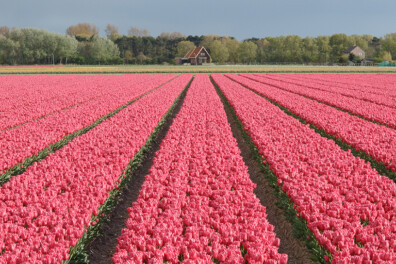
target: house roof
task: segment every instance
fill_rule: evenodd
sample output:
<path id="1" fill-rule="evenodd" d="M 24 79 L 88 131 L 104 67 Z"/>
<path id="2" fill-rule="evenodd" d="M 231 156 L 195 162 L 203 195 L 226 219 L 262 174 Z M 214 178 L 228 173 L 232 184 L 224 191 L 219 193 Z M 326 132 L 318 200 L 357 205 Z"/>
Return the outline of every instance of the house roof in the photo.
<path id="1" fill-rule="evenodd" d="M 184 59 L 195 58 L 198 56 L 202 49 L 205 49 L 201 46 L 199 46 L 189 51 L 184 57 Z"/>
<path id="2" fill-rule="evenodd" d="M 343 52 L 347 53 L 351 53 L 354 49 L 358 48 L 361 49 L 359 46 L 353 45 L 355 46 L 352 46 Z"/>

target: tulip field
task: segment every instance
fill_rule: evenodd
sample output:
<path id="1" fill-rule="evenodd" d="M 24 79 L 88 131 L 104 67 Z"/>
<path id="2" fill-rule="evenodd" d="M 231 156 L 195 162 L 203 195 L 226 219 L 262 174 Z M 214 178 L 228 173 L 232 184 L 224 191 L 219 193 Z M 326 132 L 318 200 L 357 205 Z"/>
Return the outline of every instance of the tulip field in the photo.
<path id="1" fill-rule="evenodd" d="M 118 203 L 122 203 L 126 190 L 137 178 L 136 174 L 146 161 L 151 161 L 148 172 L 141 175 L 143 180 L 135 199 L 126 208 L 123 223 L 119 224 L 109 256 L 100 263 L 303 263 L 396 263 L 396 74 L 219 74 L 163 74 L 81 75 L 1 75 L 0 81 L 0 263 L 91 263 L 88 248 L 97 243 L 105 228 L 114 221 Z M 294 259 L 290 251 L 296 240 L 312 259 L 303 261 Z M 278 234 L 279 226 L 273 218 L 285 219 L 293 230 L 288 239 Z M 262 199 L 276 199 L 282 214 L 275 216 Z M 273 191 L 267 197 L 257 196 L 256 190 L 267 186 Z M 259 175 L 251 169 L 252 162 L 262 170 Z M 263 177 L 263 181 L 255 182 L 253 173 Z M 241 145 L 248 146 L 249 155 Z"/>

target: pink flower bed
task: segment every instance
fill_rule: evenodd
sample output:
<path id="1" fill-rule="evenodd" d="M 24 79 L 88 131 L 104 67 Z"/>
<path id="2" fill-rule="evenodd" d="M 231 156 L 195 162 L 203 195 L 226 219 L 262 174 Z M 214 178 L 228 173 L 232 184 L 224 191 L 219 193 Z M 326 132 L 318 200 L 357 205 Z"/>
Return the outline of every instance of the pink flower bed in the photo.
<path id="1" fill-rule="evenodd" d="M 177 76 L 175 75 L 160 75 L 151 77 L 139 75 L 135 76 L 124 75 L 115 77 L 111 85 L 107 86 L 106 91 L 98 91 L 99 96 L 88 101 L 65 110 L 60 111 L 41 119 L 33 121 L 19 127 L 0 132 L 0 171 L 10 168 L 19 163 L 23 162 L 25 158 L 38 154 L 39 151 L 60 140 L 66 135 L 90 125 L 98 119 L 146 92 Z M 83 82 L 78 88 L 80 95 L 84 93 L 85 88 Z M 92 80 L 96 81 L 97 76 L 91 76 Z"/>
<path id="2" fill-rule="evenodd" d="M 308 77 L 306 79 L 304 75 L 298 75 L 298 77 L 291 75 L 276 75 L 272 74 L 270 75 L 265 75 L 266 77 L 286 82 L 287 83 L 299 85 L 315 89 L 333 93 L 369 102 L 393 108 L 396 108 L 396 98 L 388 95 L 381 95 L 375 92 L 379 90 L 374 90 L 366 87 L 362 87 L 358 90 L 351 84 L 343 84 L 325 83 L 312 80 Z M 333 75 L 333 79 L 337 79 L 339 75 Z M 258 76 L 265 76 L 263 75 L 257 75 Z"/>
<path id="3" fill-rule="evenodd" d="M 276 86 L 282 89 L 302 95 L 339 108 L 348 111 L 348 112 L 362 116 L 367 119 L 379 122 L 379 123 L 387 125 L 393 128 L 396 128 L 396 109 L 394 108 L 388 107 L 341 95 L 316 89 L 309 88 L 268 78 L 263 76 L 258 76 L 250 75 L 249 78 L 263 83 Z"/>
<path id="4" fill-rule="evenodd" d="M 164 78 L 160 75 L 35 75 L 33 76 L 7 75 L 1 77 L 0 92 L 0 131 L 9 128 L 35 120 L 39 118 L 97 98 L 111 94 L 119 83 L 124 83 L 124 87 L 117 88 L 125 88 L 126 84 L 130 82 L 136 82 L 136 84 L 144 80 L 154 80 Z"/>
<path id="5" fill-rule="evenodd" d="M 235 110 L 244 127 L 278 179 L 278 184 L 291 199 L 300 215 L 307 221 L 308 225 L 321 245 L 331 252 L 334 263 L 396 263 L 396 184 L 386 177 L 381 176 L 364 161 L 341 149 L 333 141 L 322 137 L 307 126 L 287 114 L 266 100 L 218 73 L 211 76 L 219 86 Z"/>
<path id="6" fill-rule="evenodd" d="M 307 78 L 310 80 L 329 85 L 334 85 L 348 89 L 362 91 L 382 95 L 396 97 L 396 75 L 392 74 L 369 74 L 365 75 L 361 74 L 340 74 L 336 75 L 330 74 L 296 74 L 292 75 L 299 79 L 303 78 Z"/>
<path id="7" fill-rule="evenodd" d="M 223 263 L 287 263 L 287 255 L 277 253 L 280 241 L 274 236 L 273 227 L 266 219 L 265 209 L 253 193 L 255 186 L 250 180 L 247 168 L 243 161 L 236 141 L 232 134 L 223 105 L 207 75 L 197 75 L 191 85 L 185 98 L 183 106 L 173 122 L 154 159 L 152 168 L 143 185 L 137 200 L 129 210 L 129 217 L 120 237 L 113 259 L 113 263 L 162 263 L 166 261 L 177 263 L 184 258 L 184 263 L 209 263 L 216 259 Z M 241 252 L 241 245 L 247 252 L 244 257 Z"/>
<path id="8" fill-rule="evenodd" d="M 25 173 L 12 178 L 0 188 L 0 249 L 3 253 L 0 257 L 0 263 L 58 263 L 69 258 L 69 246 L 74 246 L 91 223 L 91 215 L 97 215 L 99 206 L 107 199 L 110 190 L 117 187 L 117 181 L 125 168 L 130 161 L 143 145 L 166 112 L 191 78 L 190 73 L 182 76 L 143 97 L 85 134 L 76 138 L 66 146 L 52 154 L 40 162 L 29 167 Z"/>
<path id="9" fill-rule="evenodd" d="M 366 152 L 379 162 L 383 162 L 387 168 L 396 171 L 396 135 L 396 130 L 370 122 L 344 112 L 338 110 L 334 108 L 286 91 L 267 85 L 260 83 L 235 75 L 225 75 L 228 77 L 240 83 L 278 103 L 297 115 L 319 128 L 324 130 L 328 133 L 341 139 L 355 148 Z"/>

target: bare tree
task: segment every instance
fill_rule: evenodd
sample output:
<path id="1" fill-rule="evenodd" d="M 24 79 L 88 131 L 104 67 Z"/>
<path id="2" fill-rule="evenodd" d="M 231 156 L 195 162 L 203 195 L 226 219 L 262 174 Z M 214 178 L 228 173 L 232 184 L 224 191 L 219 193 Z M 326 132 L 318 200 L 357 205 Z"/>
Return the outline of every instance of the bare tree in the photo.
<path id="1" fill-rule="evenodd" d="M 178 32 L 171 32 L 173 33 L 166 32 L 162 32 L 160 35 L 161 38 L 174 40 L 177 39 L 185 38 L 185 37 L 182 33 Z"/>
<path id="2" fill-rule="evenodd" d="M 85 23 L 78 23 L 77 25 L 73 25 L 68 27 L 66 31 L 67 35 L 77 37 L 82 37 L 88 39 L 98 35 L 99 30 L 97 26 L 93 24 Z"/>
<path id="3" fill-rule="evenodd" d="M 10 31 L 8 26 L 1 26 L 0 29 L 0 35 L 8 35 L 9 31 Z"/>
<path id="4" fill-rule="evenodd" d="M 131 26 L 128 32 L 128 34 L 129 36 L 144 37 L 150 36 L 150 34 L 148 30 L 146 29 L 140 29 L 136 27 Z"/>
<path id="5" fill-rule="evenodd" d="M 120 37 L 122 36 L 119 34 L 118 27 L 114 25 L 110 24 L 108 24 L 105 30 L 106 35 L 108 39 L 112 40 L 113 42 Z"/>

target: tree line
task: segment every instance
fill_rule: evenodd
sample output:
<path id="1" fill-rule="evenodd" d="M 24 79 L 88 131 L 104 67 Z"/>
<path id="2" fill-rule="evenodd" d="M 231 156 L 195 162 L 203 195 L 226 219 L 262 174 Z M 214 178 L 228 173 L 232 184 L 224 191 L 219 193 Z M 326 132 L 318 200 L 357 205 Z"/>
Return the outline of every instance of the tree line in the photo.
<path id="1" fill-rule="evenodd" d="M 344 56 L 344 51 L 354 45 L 361 47 L 366 53 L 366 57 L 378 62 L 389 61 L 396 57 L 396 33 L 387 34 L 383 36 L 334 34 L 330 36 L 302 37 L 295 35 L 259 38 L 252 38 L 241 41 L 229 36 L 208 35 L 200 36 L 186 36 L 178 32 L 169 33 L 165 31 L 156 37 L 151 36 L 147 29 L 131 27 L 126 35 L 120 34 L 116 25 L 108 24 L 105 30 L 106 37 L 99 36 L 99 29 L 95 25 L 87 23 L 80 23 L 68 27 L 65 34 L 52 33 L 46 30 L 30 28 L 14 28 L 10 29 L 6 26 L 0 27 L 0 64 L 61 64 L 65 63 L 82 64 L 175 64 L 175 57 L 183 57 L 188 51 L 197 46 L 204 46 L 210 54 L 214 63 L 223 64 L 262 64 L 285 63 L 325 64 L 344 63 L 352 58 Z"/>

